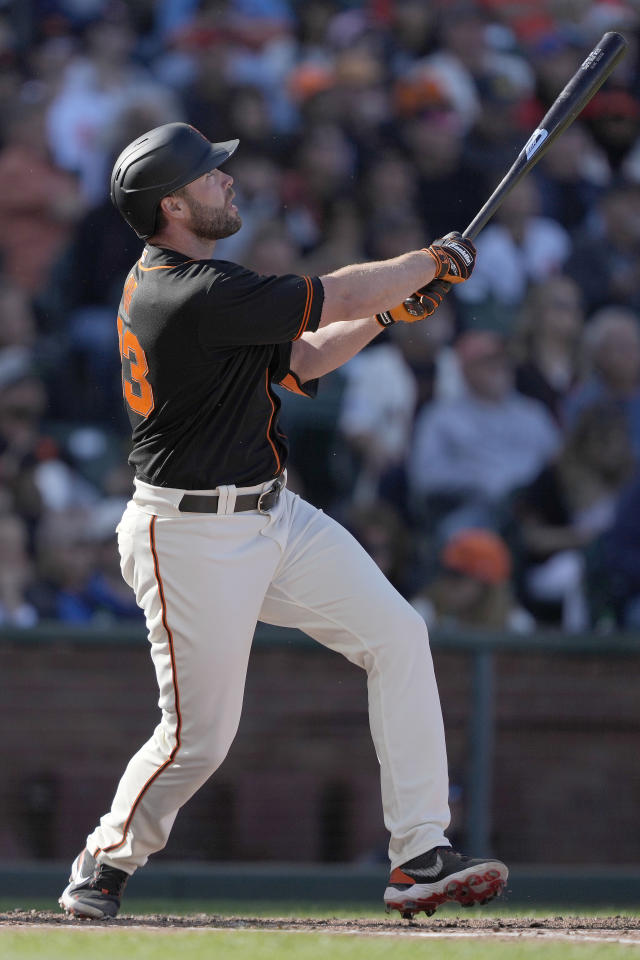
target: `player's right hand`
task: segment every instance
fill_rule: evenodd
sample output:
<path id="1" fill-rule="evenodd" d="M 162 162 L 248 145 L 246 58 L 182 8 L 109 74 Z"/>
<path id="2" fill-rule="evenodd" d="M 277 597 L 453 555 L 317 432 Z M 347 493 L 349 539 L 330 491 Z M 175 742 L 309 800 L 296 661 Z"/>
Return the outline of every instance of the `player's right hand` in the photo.
<path id="1" fill-rule="evenodd" d="M 454 231 L 435 241 L 427 249 L 435 261 L 436 269 L 434 280 L 441 280 L 453 284 L 461 283 L 470 277 L 475 265 L 476 255 L 476 249 L 472 241 L 464 237 L 458 232 Z"/>
<path id="2" fill-rule="evenodd" d="M 416 296 L 418 296 L 426 312 L 426 316 L 429 317 L 433 314 L 443 301 L 444 297 L 451 289 L 451 283 L 444 280 L 434 279 L 428 284 L 418 290 Z"/>
<path id="3" fill-rule="evenodd" d="M 381 326 L 386 327 L 398 322 L 413 323 L 431 317 L 440 305 L 444 297 L 451 287 L 450 283 L 439 280 L 434 280 L 406 299 L 399 305 L 390 310 L 376 315 L 376 319 Z"/>

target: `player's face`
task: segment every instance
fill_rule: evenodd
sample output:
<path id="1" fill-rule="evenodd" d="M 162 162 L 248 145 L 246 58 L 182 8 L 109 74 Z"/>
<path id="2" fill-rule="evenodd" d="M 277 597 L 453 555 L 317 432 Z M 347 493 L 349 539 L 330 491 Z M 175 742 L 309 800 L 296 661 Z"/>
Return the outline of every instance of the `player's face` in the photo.
<path id="1" fill-rule="evenodd" d="M 182 196 L 187 204 L 190 216 L 189 229 L 200 239 L 213 241 L 230 236 L 240 229 L 242 221 L 237 209 L 232 200 L 235 195 L 232 188 L 233 178 L 216 168 L 188 185 Z"/>

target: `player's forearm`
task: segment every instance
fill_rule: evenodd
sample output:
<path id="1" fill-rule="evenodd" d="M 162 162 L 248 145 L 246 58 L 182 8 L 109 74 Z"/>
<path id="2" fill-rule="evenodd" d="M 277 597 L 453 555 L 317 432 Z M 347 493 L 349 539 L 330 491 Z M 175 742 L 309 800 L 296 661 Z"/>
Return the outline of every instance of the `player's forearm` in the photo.
<path id="1" fill-rule="evenodd" d="M 430 254 L 424 250 L 411 252 L 389 260 L 350 265 L 321 277 L 324 289 L 324 299 L 320 327 L 339 321 L 351 321 L 385 311 L 402 302 L 405 298 L 431 281 L 436 274 L 436 262 Z"/>
<path id="2" fill-rule="evenodd" d="M 302 383 L 318 378 L 339 367 L 356 354 L 380 333 L 383 329 L 373 316 L 349 321 L 338 321 L 320 328 L 315 333 L 306 333 L 292 345 L 290 367 Z"/>

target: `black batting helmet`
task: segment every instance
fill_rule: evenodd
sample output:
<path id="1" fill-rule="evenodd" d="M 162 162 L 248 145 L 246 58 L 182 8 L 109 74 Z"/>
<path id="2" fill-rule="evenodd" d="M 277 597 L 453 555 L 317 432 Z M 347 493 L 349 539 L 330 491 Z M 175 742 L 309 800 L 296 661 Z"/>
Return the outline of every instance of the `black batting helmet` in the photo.
<path id="1" fill-rule="evenodd" d="M 158 209 L 162 198 L 220 165 L 233 154 L 239 143 L 237 139 L 213 144 L 190 124 L 175 122 L 157 127 L 141 136 L 127 146 L 116 160 L 111 177 L 111 200 L 140 238 L 146 239 L 154 234 Z"/>

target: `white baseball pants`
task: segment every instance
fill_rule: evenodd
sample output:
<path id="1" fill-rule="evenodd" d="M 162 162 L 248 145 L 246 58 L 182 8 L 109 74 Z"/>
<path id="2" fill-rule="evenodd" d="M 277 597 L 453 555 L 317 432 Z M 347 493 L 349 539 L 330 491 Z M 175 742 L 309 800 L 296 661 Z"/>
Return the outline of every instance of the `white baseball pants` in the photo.
<path id="1" fill-rule="evenodd" d="M 122 777 L 111 808 L 87 840 L 87 847 L 99 860 L 131 873 L 165 845 L 179 809 L 223 762 L 239 726 L 250 646 L 257 621 L 300 629 L 367 671 L 370 727 L 381 770 L 381 788 L 385 824 L 391 835 L 389 851 L 392 868 L 437 845 L 449 845 L 443 834 L 449 822 L 447 766 L 442 716 L 425 623 L 387 580 L 358 542 L 339 524 L 285 488 L 272 513 L 232 512 L 236 494 L 268 489 L 270 483 L 250 488 L 221 487 L 218 514 L 185 514 L 176 509 L 184 490 L 160 488 L 138 482 L 118 529 L 122 571 L 145 614 L 160 694 L 161 720 L 150 739 L 133 755 Z"/>

